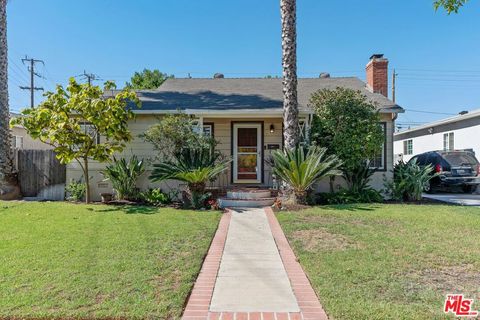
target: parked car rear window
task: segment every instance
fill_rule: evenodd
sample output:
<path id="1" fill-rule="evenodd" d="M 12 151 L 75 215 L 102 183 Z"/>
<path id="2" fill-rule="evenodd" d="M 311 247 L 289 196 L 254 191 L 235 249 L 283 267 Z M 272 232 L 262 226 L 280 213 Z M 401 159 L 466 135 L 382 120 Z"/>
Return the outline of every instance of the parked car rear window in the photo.
<path id="1" fill-rule="evenodd" d="M 478 164 L 478 162 L 474 155 L 470 153 L 460 152 L 448 152 L 450 153 L 446 153 L 442 154 L 443 158 L 451 165 L 453 166 L 470 165 L 474 165 Z"/>

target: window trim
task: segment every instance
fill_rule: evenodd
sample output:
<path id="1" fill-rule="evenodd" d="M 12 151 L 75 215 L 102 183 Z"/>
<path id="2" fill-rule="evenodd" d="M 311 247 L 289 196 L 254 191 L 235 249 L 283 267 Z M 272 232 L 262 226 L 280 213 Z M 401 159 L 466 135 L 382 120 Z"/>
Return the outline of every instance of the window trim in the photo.
<path id="1" fill-rule="evenodd" d="M 202 134 L 204 133 L 203 128 L 207 126 L 211 127 L 211 138 L 215 138 L 215 129 L 214 122 L 204 122 L 202 126 Z"/>
<path id="2" fill-rule="evenodd" d="M 381 167 L 374 167 L 370 166 L 370 169 L 375 169 L 377 173 L 378 172 L 386 172 L 387 170 L 387 139 L 388 141 L 387 134 L 387 122 L 383 121 L 379 122 L 379 123 L 383 128 L 384 138 L 384 142 L 382 146 L 382 162 L 383 166 Z"/>
<path id="3" fill-rule="evenodd" d="M 408 139 L 403 141 L 404 145 L 403 144 L 404 150 L 403 154 L 406 155 L 413 155 L 413 139 Z M 412 148 L 409 148 L 409 144 L 410 142 L 410 147 Z"/>
<path id="4" fill-rule="evenodd" d="M 443 134 L 443 151 L 451 151 L 455 150 L 455 138 L 454 131 L 450 131 L 452 132 L 447 132 Z"/>

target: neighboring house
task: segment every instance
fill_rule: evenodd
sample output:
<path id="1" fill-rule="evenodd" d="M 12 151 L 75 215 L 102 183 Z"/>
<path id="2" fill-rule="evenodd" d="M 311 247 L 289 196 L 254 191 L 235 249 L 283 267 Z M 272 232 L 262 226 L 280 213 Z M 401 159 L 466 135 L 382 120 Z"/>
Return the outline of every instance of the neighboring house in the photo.
<path id="1" fill-rule="evenodd" d="M 471 149 L 474 151 L 478 158 L 480 154 L 480 142 L 477 138 L 480 134 L 480 109 L 448 118 L 423 125 L 407 130 L 398 132 L 394 134 L 394 147 L 395 159 L 407 161 L 411 159 L 414 155 L 430 151 L 440 150 Z"/>
<path id="2" fill-rule="evenodd" d="M 26 129 L 19 125 L 15 125 L 11 130 L 12 140 L 12 148 L 15 149 L 38 150 L 42 150 L 53 149 L 53 147 L 49 145 L 44 143 L 37 139 L 33 139 L 27 132 Z M 14 113 L 10 113 L 11 118 L 18 117 L 19 115 Z"/>
<path id="3" fill-rule="evenodd" d="M 211 186 L 223 188 L 238 186 L 272 186 L 273 182 L 269 160 L 272 150 L 283 148 L 282 122 L 283 106 L 282 79 L 235 78 L 227 79 L 217 73 L 213 79 L 168 79 L 159 89 L 138 91 L 138 95 L 142 103 L 142 109 L 134 110 L 136 117 L 129 126 L 135 140 L 129 144 L 121 156 L 128 156 L 134 154 L 143 159 L 151 158 L 156 154 L 151 145 L 145 142 L 139 137 L 146 129 L 155 124 L 162 115 L 175 113 L 179 110 L 196 117 L 200 126 L 205 134 L 211 134 L 219 142 L 217 149 L 234 160 L 228 172 L 218 178 Z M 303 139 L 308 136 L 313 113 L 308 104 L 312 93 L 320 89 L 343 87 L 358 90 L 367 96 L 377 107 L 381 116 L 381 123 L 385 133 L 385 143 L 380 154 L 373 160 L 378 169 L 373 178 L 372 185 L 379 190 L 383 187 L 383 175 L 391 176 L 393 161 L 393 131 L 395 117 L 404 110 L 387 98 L 388 86 L 388 60 L 381 55 L 373 55 L 366 68 L 367 76 L 367 84 L 355 77 L 337 78 L 330 78 L 327 73 L 318 78 L 298 79 L 298 94 L 300 125 Z M 112 192 L 110 185 L 102 179 L 101 171 L 106 164 L 94 163 L 90 165 L 92 180 L 92 198 L 98 201 L 102 192 Z M 83 174 L 77 163 L 73 162 L 67 167 L 67 181 L 74 179 L 79 180 Z M 140 188 L 145 189 L 153 185 L 148 181 L 148 171 L 139 183 Z M 177 186 L 172 181 L 162 184 L 162 189 Z M 328 189 L 328 180 L 321 188 Z"/>

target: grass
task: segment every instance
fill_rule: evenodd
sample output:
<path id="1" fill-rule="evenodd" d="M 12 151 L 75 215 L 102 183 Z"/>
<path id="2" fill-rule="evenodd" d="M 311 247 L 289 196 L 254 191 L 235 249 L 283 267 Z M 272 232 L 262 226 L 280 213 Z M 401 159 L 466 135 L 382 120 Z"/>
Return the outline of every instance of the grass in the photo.
<path id="1" fill-rule="evenodd" d="M 10 317 L 23 318 L 113 318 L 146 319 L 179 319 L 186 299 L 193 285 L 218 224 L 220 212 L 199 212 L 176 210 L 167 208 L 129 207 L 121 208 L 98 205 L 84 205 L 60 203 L 0 202 L 0 318 Z"/>
<path id="2" fill-rule="evenodd" d="M 353 205 L 314 208 L 299 212 L 278 213 L 279 220 L 326 311 L 332 319 L 442 319 L 449 318 L 443 312 L 443 305 L 446 293 L 464 293 L 466 297 L 476 299 L 475 309 L 480 309 L 480 208 L 437 205 Z"/>

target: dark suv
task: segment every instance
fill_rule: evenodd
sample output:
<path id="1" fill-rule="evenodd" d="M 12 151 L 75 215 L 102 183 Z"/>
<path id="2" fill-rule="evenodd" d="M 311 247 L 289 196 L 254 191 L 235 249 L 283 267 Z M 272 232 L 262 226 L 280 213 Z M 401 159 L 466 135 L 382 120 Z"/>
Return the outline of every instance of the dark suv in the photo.
<path id="1" fill-rule="evenodd" d="M 463 150 L 455 150 L 453 151 L 433 151 L 420 154 L 413 157 L 409 162 L 416 160 L 420 166 L 432 165 L 434 169 L 439 175 L 430 180 L 429 185 L 425 186 L 425 192 L 431 192 L 436 189 L 459 187 L 466 193 L 473 193 L 480 182 L 480 165 L 473 151 Z"/>

